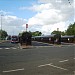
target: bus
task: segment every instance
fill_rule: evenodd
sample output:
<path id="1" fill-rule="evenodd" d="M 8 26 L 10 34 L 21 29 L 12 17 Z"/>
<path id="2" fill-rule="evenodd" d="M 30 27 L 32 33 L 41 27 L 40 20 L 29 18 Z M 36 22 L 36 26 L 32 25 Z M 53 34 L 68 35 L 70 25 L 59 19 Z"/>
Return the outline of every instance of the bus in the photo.
<path id="1" fill-rule="evenodd" d="M 14 35 L 12 36 L 11 37 L 11 43 L 18 43 L 19 41 L 19 40 L 18 36 Z"/>

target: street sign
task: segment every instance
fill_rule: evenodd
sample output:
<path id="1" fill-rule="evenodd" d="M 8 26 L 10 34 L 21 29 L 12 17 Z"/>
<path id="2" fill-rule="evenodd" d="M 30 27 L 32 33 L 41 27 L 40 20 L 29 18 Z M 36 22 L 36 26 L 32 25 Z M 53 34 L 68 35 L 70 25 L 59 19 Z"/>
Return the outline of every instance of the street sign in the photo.
<path id="1" fill-rule="evenodd" d="M 28 28 L 28 24 L 26 24 L 26 28 Z"/>
<path id="2" fill-rule="evenodd" d="M 27 33 L 28 24 L 26 24 L 26 31 Z"/>

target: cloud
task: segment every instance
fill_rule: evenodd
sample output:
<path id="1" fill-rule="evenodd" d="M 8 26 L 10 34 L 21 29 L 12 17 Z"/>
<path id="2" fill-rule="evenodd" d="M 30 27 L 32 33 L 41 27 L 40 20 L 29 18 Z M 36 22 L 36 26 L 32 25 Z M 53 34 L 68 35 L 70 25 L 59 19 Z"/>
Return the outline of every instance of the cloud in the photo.
<path id="1" fill-rule="evenodd" d="M 71 1 L 71 5 L 67 2 L 69 1 L 62 0 L 59 2 L 56 1 L 55 3 L 55 0 L 38 0 L 39 2 L 38 1 L 39 4 L 34 5 L 29 9 L 32 10 L 33 10 L 37 12 L 38 13 L 33 16 L 34 17 L 29 18 L 28 23 L 30 27 L 29 29 L 33 31 L 35 30 L 36 32 L 36 30 L 40 31 L 45 34 L 51 33 L 52 31 L 57 29 L 58 28 L 60 29 L 58 30 L 65 31 L 66 30 L 69 24 L 70 23 L 74 22 L 74 9 L 73 0 Z M 40 4 L 41 1 L 42 4 Z"/>
<path id="2" fill-rule="evenodd" d="M 57 30 L 57 28 L 60 28 L 58 29 L 62 31 L 66 30 L 69 24 L 70 23 L 74 22 L 75 18 L 74 17 L 74 7 L 75 9 L 74 5 L 73 0 L 71 0 L 71 6 L 68 1 L 64 0 L 58 0 L 60 1 L 56 0 L 57 1 L 53 0 L 38 0 L 38 3 L 33 5 L 29 7 L 20 7 L 20 10 L 26 10 L 24 11 L 29 10 L 32 12 L 33 11 L 37 13 L 32 17 L 31 16 L 28 20 L 20 18 L 19 18 L 16 16 L 5 15 L 5 16 L 2 17 L 2 26 L 3 24 L 2 28 L 8 32 L 10 34 L 18 34 L 20 32 L 25 30 L 26 23 L 28 23 L 29 27 L 28 25 L 28 32 L 29 30 L 32 31 L 40 31 L 44 34 L 50 34 L 53 30 Z M 5 12 L 5 14 L 9 13 L 7 12 Z M 4 12 L 5 11 L 0 11 L 0 12 Z"/>
<path id="3" fill-rule="evenodd" d="M 38 0 L 38 3 L 48 3 L 55 2 L 55 0 Z"/>
<path id="4" fill-rule="evenodd" d="M 40 4 L 42 5 L 38 4 L 35 4 L 29 7 L 21 7 L 18 9 L 23 10 L 30 10 L 38 12 L 42 12 L 41 11 L 50 9 L 52 7 L 51 3 L 46 3 L 48 4 Z"/>
<path id="5" fill-rule="evenodd" d="M 21 32 L 23 28 L 24 29 L 22 26 L 25 22 L 26 24 L 26 20 L 21 18 L 19 18 L 15 16 L 5 15 L 6 16 L 2 16 L 2 29 L 6 31 L 8 31 L 6 32 L 10 35 L 14 35 L 12 34 L 16 35 L 20 34 L 18 33 Z M 0 22 L 1 24 L 1 20 Z"/>
<path id="6" fill-rule="evenodd" d="M 65 3 L 66 4 L 67 3 L 68 4 L 73 2 L 75 0 L 38 0 L 38 3 L 54 3 L 52 4 L 57 3 L 63 3 L 61 4 Z"/>
<path id="7" fill-rule="evenodd" d="M 51 34 L 52 31 L 57 30 L 58 27 L 60 31 L 65 31 L 67 28 L 69 24 L 65 25 L 67 24 L 64 22 L 60 22 L 58 23 L 46 25 L 40 26 L 42 25 L 36 25 L 38 26 L 34 25 L 30 27 L 30 30 L 33 31 L 37 30 L 35 31 L 41 31 L 42 33 L 43 34 L 48 35 L 46 34 Z"/>
<path id="8" fill-rule="evenodd" d="M 8 12 L 1 10 L 0 9 L 0 14 L 4 15 L 8 14 L 12 14 L 14 12 Z"/>
<path id="9" fill-rule="evenodd" d="M 33 17 L 28 20 L 28 24 L 31 25 L 39 25 L 37 24 L 43 25 L 47 25 L 56 23 L 64 19 L 63 18 L 60 14 L 59 16 L 60 11 L 59 10 L 51 9 L 49 10 L 45 10 L 40 13 L 38 13 Z"/>

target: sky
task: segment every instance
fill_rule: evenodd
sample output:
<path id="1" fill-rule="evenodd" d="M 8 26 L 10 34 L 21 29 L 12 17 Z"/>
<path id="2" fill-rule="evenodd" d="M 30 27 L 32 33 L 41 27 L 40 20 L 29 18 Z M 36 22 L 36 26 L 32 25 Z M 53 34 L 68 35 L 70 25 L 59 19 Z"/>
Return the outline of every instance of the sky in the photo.
<path id="1" fill-rule="evenodd" d="M 2 26 L 2 30 L 5 30 L 8 34 L 9 35 L 17 35 L 22 32 L 25 31 L 26 31 L 26 24 L 28 24 L 27 32 L 28 31 L 32 31 L 30 32 L 39 31 L 43 33 L 41 34 L 47 35 L 51 34 L 52 31 L 57 30 L 58 27 L 59 29 L 59 31 L 65 31 L 68 27 L 69 25 L 74 23 L 75 21 L 75 17 L 73 16 L 75 16 L 74 12 L 75 14 L 74 10 L 75 8 L 74 3 L 75 5 L 75 0 L 0 0 L 0 30 L 1 28 L 1 24 Z"/>

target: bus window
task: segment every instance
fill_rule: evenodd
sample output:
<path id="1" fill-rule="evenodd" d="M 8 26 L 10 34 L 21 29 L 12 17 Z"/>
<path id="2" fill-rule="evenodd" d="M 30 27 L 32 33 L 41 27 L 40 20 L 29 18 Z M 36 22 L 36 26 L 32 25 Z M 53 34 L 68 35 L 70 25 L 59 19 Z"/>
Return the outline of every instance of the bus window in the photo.
<path id="1" fill-rule="evenodd" d="M 11 39 L 11 43 L 18 43 L 19 41 L 18 36 L 12 36 Z"/>

